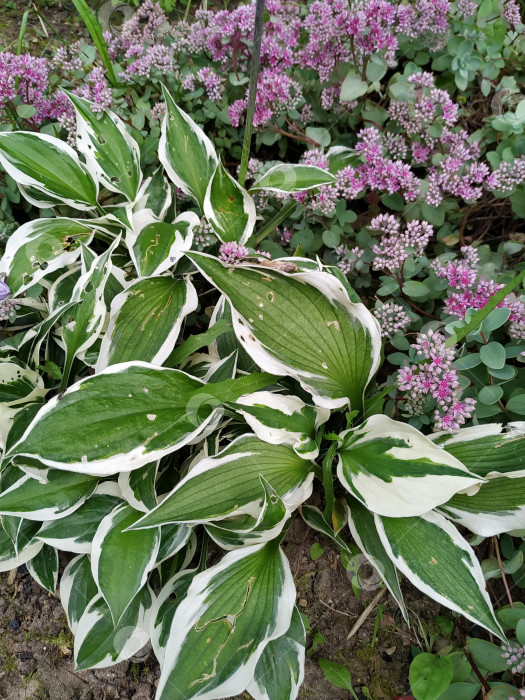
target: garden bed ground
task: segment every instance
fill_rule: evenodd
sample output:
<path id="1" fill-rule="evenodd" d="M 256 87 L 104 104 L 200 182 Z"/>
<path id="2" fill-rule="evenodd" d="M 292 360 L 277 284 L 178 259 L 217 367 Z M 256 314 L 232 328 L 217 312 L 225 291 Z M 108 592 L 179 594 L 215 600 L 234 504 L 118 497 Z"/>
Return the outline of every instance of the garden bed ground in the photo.
<path id="1" fill-rule="evenodd" d="M 315 563 L 308 554 L 317 537 L 311 532 L 298 517 L 289 532 L 284 545 L 297 586 L 299 607 L 310 619 L 312 627 L 307 642 L 307 648 L 311 648 L 315 635 L 321 635 L 326 641 L 307 657 L 305 681 L 299 695 L 300 700 L 345 700 L 351 696 L 347 691 L 336 688 L 325 679 L 317 661 L 321 657 L 347 666 L 351 673 L 353 685 L 358 697 L 366 698 L 359 690 L 366 685 L 373 700 L 407 694 L 409 689 L 407 680 L 411 645 L 420 643 L 417 628 L 419 618 L 424 629 L 428 631 L 439 607 L 407 586 L 406 593 L 414 628 L 410 631 L 402 620 L 396 605 L 388 595 L 382 599 L 383 611 L 374 646 L 371 645 L 376 620 L 377 606 L 351 640 L 347 640 L 347 635 L 360 615 L 376 594 L 377 590 L 365 591 L 359 600 L 355 597 L 347 575 L 336 552 L 326 545 L 322 556 Z M 27 700 L 39 698 L 50 700 L 115 700 L 119 698 L 146 700 L 154 697 L 159 672 L 158 665 L 152 653 L 143 663 L 124 662 L 106 669 L 74 673 L 72 654 L 73 639 L 67 627 L 64 613 L 58 597 L 53 597 L 37 585 L 22 566 L 19 571 L 3 574 L 0 583 L 0 699 L 5 700 Z"/>

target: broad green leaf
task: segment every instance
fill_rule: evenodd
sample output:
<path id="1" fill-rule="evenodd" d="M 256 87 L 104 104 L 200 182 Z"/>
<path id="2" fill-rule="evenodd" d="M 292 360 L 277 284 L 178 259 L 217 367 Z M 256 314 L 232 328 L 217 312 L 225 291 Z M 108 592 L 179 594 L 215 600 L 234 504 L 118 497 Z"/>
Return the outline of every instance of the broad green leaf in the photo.
<path id="1" fill-rule="evenodd" d="M 44 543 L 34 539 L 34 535 L 38 528 L 38 524 L 27 521 L 21 520 L 19 524 L 19 528 L 17 532 L 18 539 L 16 547 L 12 539 L 6 531 L 5 527 L 0 527 L 0 572 L 9 571 L 18 567 L 30 560 L 39 552 Z M 25 529 L 27 533 L 20 532 Z"/>
<path id="2" fill-rule="evenodd" d="M 249 515 L 234 516 L 228 519 L 221 520 L 218 525 L 206 524 L 206 531 L 219 546 L 226 550 L 235 549 L 239 547 L 267 542 L 279 536 L 290 517 L 290 510 L 267 481 L 261 475 L 260 479 L 264 494 L 264 502 L 258 517 L 254 518 Z"/>
<path id="3" fill-rule="evenodd" d="M 349 71 L 341 86 L 340 97 L 340 101 L 353 101 L 365 94 L 368 89 L 368 83 L 362 80 L 356 73 Z"/>
<path id="4" fill-rule="evenodd" d="M 319 658 L 319 664 L 321 669 L 327 680 L 336 687 L 350 691 L 353 697 L 356 697 L 353 689 L 350 672 L 347 667 L 342 664 L 337 663 L 324 658 Z"/>
<path id="5" fill-rule="evenodd" d="M 139 276 L 148 276 L 159 275 L 173 267 L 186 251 L 190 250 L 193 240 L 193 228 L 200 223 L 198 218 L 193 212 L 186 212 L 178 216 L 176 220 L 172 223 L 163 222 L 150 215 L 148 210 L 143 210 L 133 216 L 134 233 L 127 232 L 126 242 Z"/>
<path id="6" fill-rule="evenodd" d="M 507 661 L 502 654 L 502 648 L 482 639 L 470 638 L 465 646 L 465 650 L 470 653 L 477 666 L 491 672 L 502 672 L 508 669 Z"/>
<path id="7" fill-rule="evenodd" d="M 187 254 L 209 280 L 227 296 L 233 308 L 233 324 L 237 338 L 255 362 L 263 369 L 277 375 L 288 375 L 299 381 L 302 387 L 311 393 L 317 406 L 328 408 L 342 407 L 350 403 L 353 409 L 359 409 L 362 403 L 364 389 L 378 368 L 381 342 L 379 324 L 364 305 L 351 302 L 346 291 L 338 280 L 328 273 L 313 271 L 291 274 L 257 265 L 227 267 L 213 257 L 195 252 Z"/>
<path id="8" fill-rule="evenodd" d="M 419 517 L 383 518 L 375 516 L 377 529 L 386 551 L 396 566 L 409 580 L 418 589 L 434 600 L 485 628 L 500 638 L 505 637 L 494 615 L 489 597 L 485 589 L 485 583 L 480 565 L 471 547 L 452 524 L 441 515 L 433 511 Z"/>
<path id="9" fill-rule="evenodd" d="M 190 116 L 180 109 L 167 89 L 163 85 L 163 94 L 166 105 L 166 114 L 163 120 L 159 145 L 159 159 L 172 182 L 186 194 L 195 198 L 202 210 L 207 189 L 218 163 L 217 157 L 212 143 L 199 126 L 192 120 Z"/>
<path id="10" fill-rule="evenodd" d="M 469 495 L 465 493 L 455 495 L 440 507 L 439 511 L 460 525 L 483 537 L 488 537 L 521 528 L 525 523 L 525 477 L 512 478 L 507 476 L 490 478 L 487 483 L 483 484 L 475 494 Z"/>
<path id="11" fill-rule="evenodd" d="M 256 214 L 255 204 L 247 191 L 236 182 L 219 161 L 214 174 L 209 183 L 203 205 L 203 212 L 219 239 L 223 242 L 235 241 L 243 245 L 250 238 L 255 224 Z"/>
<path id="12" fill-rule="evenodd" d="M 450 684 L 453 677 L 453 668 L 451 660 L 446 656 L 439 656 L 429 653 L 423 653 L 417 655 L 411 664 L 409 672 L 410 687 L 415 696 L 416 700 L 437 700 Z"/>
<path id="13" fill-rule="evenodd" d="M 89 209 L 97 205 L 98 185 L 86 167 L 80 161 L 75 151 L 60 139 L 41 133 L 18 131 L 0 133 L 0 163 L 6 171 L 20 186 L 32 188 L 42 195 L 49 195 L 72 207 L 82 210 Z"/>
<path id="14" fill-rule="evenodd" d="M 260 440 L 253 435 L 245 435 L 238 438 L 227 447 L 216 455 L 202 459 L 194 467 L 177 485 L 162 503 L 136 523 L 135 527 L 153 527 L 161 524 L 182 522 L 193 523 L 221 520 L 234 514 L 247 513 L 258 516 L 264 497 L 264 490 L 260 481 L 260 476 L 267 480 L 287 506 L 294 508 L 311 494 L 313 475 L 313 464 L 297 456 L 291 448 L 283 445 L 271 445 Z"/>
<path id="15" fill-rule="evenodd" d="M 91 102 L 71 92 L 64 90 L 76 109 L 76 147 L 83 154 L 100 183 L 109 190 L 123 194 L 131 203 L 136 198 L 142 175 L 140 167 L 140 153 L 137 141 L 131 137 L 124 123 L 116 114 L 108 110 L 97 114 L 93 113 Z"/>
<path id="16" fill-rule="evenodd" d="M 48 275 L 76 261 L 81 251 L 81 243 L 89 244 L 93 236 L 94 227 L 79 220 L 64 218 L 52 218 L 50 219 L 36 219 L 22 225 L 8 239 L 4 254 L 0 262 L 0 272 L 8 275 L 6 280 L 13 297 L 20 296 L 23 292 Z"/>
<path id="17" fill-rule="evenodd" d="M 92 494 L 97 484 L 97 480 L 93 477 L 51 469 L 47 473 L 47 483 L 41 483 L 36 479 L 26 475 L 0 494 L 0 513 L 18 516 L 37 521 L 52 520 L 64 517 L 70 514 L 83 504 L 86 499 Z"/>
<path id="18" fill-rule="evenodd" d="M 62 387 L 66 385 L 74 358 L 80 355 L 94 344 L 102 330 L 106 315 L 106 307 L 104 299 L 104 289 L 112 267 L 111 255 L 120 242 L 118 237 L 113 243 L 102 255 L 93 257 L 92 261 L 88 262 L 90 254 L 86 248 L 82 248 L 82 273 L 75 285 L 72 294 L 72 299 L 78 301 L 78 305 L 68 313 L 67 321 L 62 325 L 59 336 L 65 348 L 65 356 Z"/>
<path id="19" fill-rule="evenodd" d="M 212 355 L 216 355 L 220 358 L 224 358 L 230 356 L 232 352 L 237 351 L 237 365 L 240 370 L 247 373 L 257 371 L 257 365 L 248 354 L 237 338 L 233 329 L 232 313 L 232 309 L 230 304 L 222 294 L 214 309 L 211 318 L 208 333 L 212 333 L 216 325 L 223 326 L 225 323 L 229 325 L 228 329 L 222 331 L 217 338 L 210 339 L 210 345 L 209 350 Z"/>
<path id="20" fill-rule="evenodd" d="M 377 531 L 373 514 L 369 511 L 356 499 L 347 498 L 348 525 L 353 539 L 365 556 L 378 572 L 386 586 L 397 603 L 404 618 L 408 622 L 408 615 L 401 590 L 397 571 L 386 551 Z"/>
<path id="21" fill-rule="evenodd" d="M 120 472 L 118 479 L 118 485 L 126 501 L 137 511 L 148 512 L 157 505 L 157 499 L 156 495 L 155 484 L 159 462 L 153 462 L 131 472 Z"/>
<path id="22" fill-rule="evenodd" d="M 192 549 L 191 542 L 193 532 L 193 528 L 189 526 L 176 524 L 169 524 L 160 527 L 160 543 L 157 555 L 156 564 L 159 564 L 168 559 L 173 559 L 174 555 L 185 549 Z M 189 556 L 189 561 L 191 561 L 192 556 Z M 195 547 L 192 548 L 194 553 Z M 189 547 L 186 546 L 190 543 Z"/>
<path id="23" fill-rule="evenodd" d="M 78 627 L 78 623 L 86 609 L 93 599 L 99 595 L 98 589 L 92 575 L 90 562 L 88 556 L 84 555 L 79 555 L 70 561 L 65 568 L 60 581 L 60 599 L 66 615 L 68 623 L 72 633 L 76 634 Z"/>
<path id="24" fill-rule="evenodd" d="M 153 605 L 151 612 L 151 641 L 155 655 L 162 668 L 164 664 L 164 659 L 171 629 L 173 618 L 178 607 L 186 595 L 189 587 L 198 569 L 192 569 L 190 570 L 183 570 L 175 574 L 163 587 Z"/>
<path id="25" fill-rule="evenodd" d="M 267 644 L 256 666 L 254 676 L 247 689 L 254 700 L 295 700 L 304 678 L 304 666 L 306 637 L 304 625 L 297 607 L 294 607 L 290 626 L 286 633 Z"/>
<path id="26" fill-rule="evenodd" d="M 113 620 L 117 624 L 140 589 L 145 585 L 148 574 L 155 564 L 160 541 L 160 534 L 158 529 L 127 531 L 137 520 L 141 514 L 126 503 L 117 507 L 101 521 L 93 539 L 91 558 L 92 573 L 100 591 L 109 607 Z"/>
<path id="27" fill-rule="evenodd" d="M 288 561 L 274 541 L 263 545 L 257 545 L 228 553 L 220 563 L 195 576 L 174 616 L 157 694 L 157 700 L 171 700 L 176 697 L 188 699 L 195 697 L 206 699 L 228 697 L 244 691 L 253 678 L 256 666 L 267 644 L 283 635 L 290 627 L 295 597 L 295 589 Z"/>
<path id="28" fill-rule="evenodd" d="M 307 524 L 314 529 L 322 533 L 324 537 L 331 540 L 341 552 L 353 556 L 348 545 L 339 535 L 335 533 L 333 528 L 327 523 L 321 511 L 316 507 L 308 505 L 302 505 L 300 509 L 301 515 Z"/>
<path id="29" fill-rule="evenodd" d="M 90 602 L 78 623 L 74 648 L 75 670 L 83 670 L 89 668 L 104 668 L 130 658 L 146 644 L 149 639 L 149 622 L 153 596 L 146 585 L 137 595 L 127 609 L 118 624 L 114 626 L 109 608 L 101 595 Z"/>
<path id="30" fill-rule="evenodd" d="M 445 433 L 434 434 L 431 439 L 459 460 L 471 471 L 483 477 L 491 476 L 506 475 L 514 478 L 525 477 L 525 422 L 511 422 L 505 426 L 497 423 L 480 425 L 461 429 L 453 434 Z"/>
<path id="31" fill-rule="evenodd" d="M 257 181 L 250 187 L 250 192 L 261 190 L 283 193 L 295 193 L 319 187 L 320 186 L 333 183 L 336 179 L 331 173 L 316 166 L 308 165 L 297 165 L 284 163 L 280 163 L 271 168 Z"/>
<path id="32" fill-rule="evenodd" d="M 135 360 L 140 360 L 160 365 L 166 360 L 172 350 L 179 335 L 181 327 L 187 315 L 196 309 L 198 305 L 197 294 L 189 279 L 176 279 L 169 276 L 144 278 L 134 281 L 122 292 L 115 297 L 111 305 L 109 324 L 102 341 L 99 357 L 96 367 L 97 373 L 109 365 Z"/>
<path id="33" fill-rule="evenodd" d="M 479 695 L 479 684 L 477 685 L 473 683 L 461 682 L 454 682 L 439 696 L 439 700 L 473 700 Z"/>
<path id="34" fill-rule="evenodd" d="M 23 455 L 37 459 L 46 465 L 86 474 L 107 475 L 122 471 L 129 471 L 156 460 L 203 435 L 217 421 L 219 403 L 200 381 L 179 370 L 161 368 L 141 362 L 113 365 L 96 375 L 83 379 L 50 401 L 38 413 L 18 443 L 11 448 L 10 456 Z M 71 439 L 71 430 L 75 430 L 75 440 Z"/>
<path id="35" fill-rule="evenodd" d="M 279 394 L 261 391 L 239 397 L 238 402 L 230 404 L 237 412 L 241 414 L 258 438 L 271 444 L 278 444 L 289 445 L 301 456 L 305 459 L 316 459 L 320 450 L 315 442 L 316 429 L 328 420 L 331 412 L 327 409 L 308 405 L 296 396 Z"/>
<path id="36" fill-rule="evenodd" d="M 25 367 L 23 363 L 19 363 L 15 361 L 10 361 L 7 359 L 0 359 L 0 403 L 7 407 L 11 407 L 32 402 L 44 396 L 48 391 L 44 386 L 44 381 L 39 373 Z"/>
<path id="37" fill-rule="evenodd" d="M 123 502 L 117 485 L 113 482 L 105 482 L 98 486 L 93 495 L 71 514 L 56 520 L 45 522 L 36 535 L 36 539 L 40 540 L 63 551 L 73 552 L 78 554 L 91 553 L 93 538 L 101 521 L 118 505 Z"/>
<path id="38" fill-rule="evenodd" d="M 154 216 L 158 217 L 159 220 L 163 220 L 166 213 L 172 201 L 171 190 L 170 184 L 164 176 L 164 171 L 161 165 L 153 174 L 142 183 L 135 205 L 135 210 L 146 209 L 150 210 Z"/>
<path id="39" fill-rule="evenodd" d="M 423 514 L 450 499 L 455 493 L 480 483 L 481 479 L 468 471 L 462 463 L 413 427 L 383 415 L 374 415 L 355 430 L 346 431 L 340 435 L 342 443 L 338 450 L 339 459 L 337 473 L 340 481 L 349 492 L 372 512 L 391 517 L 403 517 Z"/>
<path id="40" fill-rule="evenodd" d="M 56 591 L 58 576 L 59 564 L 58 553 L 56 549 L 46 544 L 45 543 L 38 553 L 26 564 L 29 572 L 34 579 L 44 588 L 54 595 Z"/>

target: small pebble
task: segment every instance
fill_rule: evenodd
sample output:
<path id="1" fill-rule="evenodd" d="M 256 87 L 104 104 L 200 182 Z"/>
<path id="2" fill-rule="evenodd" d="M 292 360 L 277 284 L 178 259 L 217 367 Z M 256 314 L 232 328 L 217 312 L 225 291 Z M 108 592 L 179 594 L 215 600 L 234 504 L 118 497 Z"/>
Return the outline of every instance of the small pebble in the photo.
<path id="1" fill-rule="evenodd" d="M 306 607 L 308 604 L 306 599 L 299 599 L 298 604 L 301 607 Z"/>
<path id="2" fill-rule="evenodd" d="M 25 651 L 20 654 L 20 657 L 21 661 L 28 661 L 32 659 L 33 657 L 32 653 Z"/>
<path id="3" fill-rule="evenodd" d="M 9 624 L 9 629 L 16 630 L 20 629 L 20 623 L 15 617 Z"/>

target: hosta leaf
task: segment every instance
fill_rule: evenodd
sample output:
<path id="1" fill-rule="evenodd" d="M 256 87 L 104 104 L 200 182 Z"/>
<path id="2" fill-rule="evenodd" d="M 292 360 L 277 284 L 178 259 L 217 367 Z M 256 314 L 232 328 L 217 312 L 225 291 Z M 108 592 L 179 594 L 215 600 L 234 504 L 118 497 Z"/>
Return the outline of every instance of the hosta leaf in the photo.
<path id="1" fill-rule="evenodd" d="M 10 339 L 6 339 L 2 345 L 4 350 L 12 350 L 17 352 L 19 359 L 24 361 L 33 366 L 38 366 L 40 357 L 40 349 L 43 342 L 59 319 L 68 311 L 73 308 L 78 304 L 78 300 L 73 300 L 50 312 L 48 316 L 42 321 L 23 333 L 18 334 Z"/>
<path id="2" fill-rule="evenodd" d="M 11 455 L 23 455 L 36 458 L 46 465 L 87 474 L 105 475 L 132 470 L 166 455 L 203 434 L 218 416 L 218 402 L 214 399 L 210 402 L 208 393 L 201 382 L 181 371 L 160 368 L 144 363 L 123 363 L 109 367 L 99 374 L 83 379 L 49 402 L 39 412 L 18 443 L 11 448 Z M 71 439 L 71 429 L 76 429 L 75 440 Z"/>
<path id="3" fill-rule="evenodd" d="M 41 133 L 19 131 L 0 133 L 0 163 L 9 175 L 20 185 L 33 188 L 43 195 L 49 195 L 72 207 L 82 210 L 93 208 L 97 204 L 98 186 L 86 167 L 81 163 L 75 151 L 60 139 Z"/>
<path id="4" fill-rule="evenodd" d="M 160 220 L 163 220 L 166 213 L 172 201 L 171 188 L 169 183 L 165 177 L 163 168 L 159 167 L 152 176 L 146 179 L 142 184 L 134 207 L 136 211 L 143 209 L 147 209 Z"/>
<path id="5" fill-rule="evenodd" d="M 214 309 L 211 318 L 208 333 L 212 332 L 216 325 L 229 324 L 227 330 L 222 331 L 219 336 L 210 341 L 209 349 L 211 354 L 223 358 L 230 356 L 232 352 L 237 351 L 237 364 L 239 369 L 248 373 L 253 371 L 257 371 L 257 366 L 237 339 L 233 329 L 232 312 L 231 306 L 224 296 L 221 296 Z"/>
<path id="6" fill-rule="evenodd" d="M 68 91 L 64 91 L 75 107 L 76 115 L 76 147 L 83 154 L 90 166 L 91 172 L 95 173 L 97 178 L 103 186 L 114 192 L 122 193 L 130 201 L 135 201 L 142 176 L 140 166 L 140 153 L 138 144 L 130 135 L 125 125 L 119 117 L 111 111 L 107 110 L 101 113 L 95 114 L 92 109 L 92 103 L 85 99 Z"/>
<path id="7" fill-rule="evenodd" d="M 356 500 L 348 498 L 348 524 L 353 539 L 365 556 L 375 568 L 398 605 L 404 618 L 408 622 L 408 616 L 400 586 L 398 574 L 383 545 L 377 531 L 373 514 L 369 511 Z"/>
<path id="8" fill-rule="evenodd" d="M 14 298 L 18 296 L 37 282 L 55 271 L 73 263 L 79 257 L 82 243 L 89 244 L 93 236 L 94 227 L 78 220 L 62 218 L 36 219 L 20 226 L 8 239 L 4 254 L 0 262 L 0 272 L 7 275 L 6 281 Z"/>
<path id="9" fill-rule="evenodd" d="M 430 512 L 423 516 L 406 518 L 382 518 L 375 516 L 378 533 L 388 554 L 401 573 L 407 577 L 411 583 L 426 595 L 488 630 L 501 638 L 505 637 L 494 615 L 480 565 L 471 547 L 451 523 L 438 513 Z"/>
<path id="10" fill-rule="evenodd" d="M 134 234 L 128 233 L 126 240 L 132 258 L 139 275 L 144 276 L 159 275 L 173 267 L 186 251 L 190 250 L 193 240 L 193 228 L 200 223 L 198 218 L 193 212 L 186 212 L 178 216 L 174 223 L 169 223 L 157 220 L 142 211 L 133 216 Z"/>
<path id="11" fill-rule="evenodd" d="M 297 607 L 294 607 L 290 626 L 285 634 L 267 644 L 256 666 L 254 677 L 246 689 L 255 700 L 295 700 L 304 678 L 304 666 L 306 637 L 304 625 Z"/>
<path id="12" fill-rule="evenodd" d="M 159 529 L 132 531 L 125 531 L 138 520 L 141 514 L 126 504 L 117 507 L 102 520 L 93 539 L 91 558 L 92 572 L 99 589 L 108 605 L 114 622 L 118 623 L 128 606 L 146 582 L 148 574 L 155 564 L 160 541 Z"/>
<path id="13" fill-rule="evenodd" d="M 89 559 L 86 555 L 80 555 L 71 560 L 65 568 L 60 581 L 60 597 L 62 605 L 66 614 L 67 620 L 72 633 L 76 634 L 78 623 L 86 609 L 93 599 L 99 595 L 98 589 L 91 572 L 91 565 Z"/>
<path id="14" fill-rule="evenodd" d="M 51 593 L 55 595 L 57 585 L 59 565 L 58 553 L 56 549 L 46 544 L 40 550 L 26 565 L 30 574 L 40 585 Z"/>
<path id="15" fill-rule="evenodd" d="M 320 450 L 315 442 L 315 436 L 317 428 L 328 420 L 330 414 L 329 410 L 321 407 L 309 406 L 296 396 L 286 395 L 269 392 L 254 392 L 256 393 L 241 396 L 236 403 L 230 404 L 242 416 L 259 439 L 274 444 L 282 444 L 291 446 L 299 455 L 306 459 L 316 459 Z"/>
<path id="16" fill-rule="evenodd" d="M 98 487 L 93 495 L 71 514 L 56 520 L 46 522 L 38 532 L 36 538 L 63 551 L 73 552 L 78 554 L 91 553 L 92 547 L 92 541 L 100 523 L 117 505 L 123 503 L 117 485 L 113 482 L 105 482 Z"/>
<path id="17" fill-rule="evenodd" d="M 122 292 L 115 297 L 111 305 L 109 324 L 102 341 L 99 357 L 96 367 L 97 373 L 109 365 L 135 360 L 139 360 L 161 365 L 171 352 L 179 335 L 181 327 L 187 315 L 199 306 L 195 289 L 189 280 L 174 279 L 170 276 L 145 278 L 134 281 Z"/>
<path id="18" fill-rule="evenodd" d="M 328 408 L 342 407 L 350 402 L 353 409 L 359 409 L 362 403 L 364 389 L 378 367 L 381 343 L 379 325 L 364 305 L 351 302 L 346 291 L 338 280 L 328 273 L 312 271 L 292 274 L 282 272 L 262 266 L 226 266 L 213 257 L 195 252 L 187 254 L 209 280 L 228 297 L 234 310 L 233 323 L 237 337 L 250 356 L 261 368 L 278 375 L 288 375 L 299 381 L 302 387 L 311 393 L 316 404 Z"/>
<path id="19" fill-rule="evenodd" d="M 228 697 L 243 692 L 253 677 L 257 663 L 267 644 L 281 636 L 289 629 L 294 606 L 295 588 L 287 560 L 275 541 L 235 551 L 226 555 L 220 563 L 195 576 L 187 592 L 174 615 L 156 700 L 171 700 L 175 697 L 208 699 Z"/>
<path id="20" fill-rule="evenodd" d="M 190 116 L 180 109 L 167 89 L 163 85 L 163 94 L 166 105 L 166 114 L 163 120 L 159 145 L 159 159 L 171 181 L 186 194 L 195 198 L 202 209 L 208 185 L 215 171 L 218 161 L 213 145 L 200 127 L 192 120 Z"/>
<path id="21" fill-rule="evenodd" d="M 118 624 L 114 626 L 109 608 L 101 595 L 91 601 L 78 623 L 74 648 L 75 670 L 83 670 L 89 668 L 104 668 L 129 658 L 143 647 L 149 639 L 149 626 L 150 614 L 153 598 L 150 589 L 146 586 L 137 595 L 125 612 Z"/>
<path id="22" fill-rule="evenodd" d="M 525 477 L 525 421 L 507 423 L 506 427 L 501 424 L 487 424 L 461 429 L 454 434 L 440 433 L 432 436 L 433 441 L 438 444 L 465 464 L 469 470 L 484 477 L 488 475 L 506 475 L 510 477 Z"/>
<path id="23" fill-rule="evenodd" d="M 252 234 L 256 218 L 256 208 L 251 196 L 234 180 L 220 162 L 208 186 L 203 205 L 204 214 L 218 237 L 223 242 L 235 241 L 241 244 L 245 243 Z"/>
<path id="24" fill-rule="evenodd" d="M 64 517 L 70 514 L 79 507 L 93 492 L 97 484 L 97 479 L 90 476 L 59 471 L 51 469 L 48 473 L 47 483 L 42 484 L 36 479 L 26 475 L 0 494 L 0 513 L 13 515 L 39 521 L 50 520 Z"/>
<path id="25" fill-rule="evenodd" d="M 231 445 L 212 457 L 203 458 L 178 484 L 159 506 L 136 523 L 135 527 L 150 527 L 171 522 L 199 523 L 225 518 L 249 506 L 250 514 L 258 514 L 264 498 L 264 490 L 260 481 L 260 476 L 264 477 L 288 506 L 295 507 L 312 493 L 313 464 L 297 456 L 290 447 L 282 445 L 271 445 L 261 441 L 253 435 L 247 435 L 236 439 Z"/>
<path id="26" fill-rule="evenodd" d="M 46 394 L 48 390 L 44 386 L 44 381 L 39 373 L 27 368 L 21 363 L 0 359 L 0 403 L 10 407 L 31 402 L 36 400 Z"/>
<path id="27" fill-rule="evenodd" d="M 339 458 L 337 472 L 340 481 L 349 492 L 371 511 L 385 516 L 398 517 L 420 515 L 445 502 L 459 491 L 480 483 L 481 479 L 468 471 L 461 462 L 438 446 L 412 426 L 391 419 L 383 415 L 374 415 L 358 428 L 341 434 L 342 444 L 338 451 Z"/>
<path id="28" fill-rule="evenodd" d="M 352 554 L 348 545 L 339 535 L 335 533 L 333 528 L 327 523 L 321 511 L 316 507 L 308 505 L 302 505 L 300 509 L 301 515 L 305 522 L 314 529 L 323 534 L 323 536 L 332 541 L 340 551 L 345 553 L 351 556 Z"/>
<path id="29" fill-rule="evenodd" d="M 335 181 L 334 177 L 331 173 L 316 166 L 308 165 L 298 165 L 282 163 L 274 166 L 267 171 L 250 189 L 250 191 L 265 190 L 277 192 L 295 193 L 307 190 L 331 183 Z"/>
<path id="30" fill-rule="evenodd" d="M 193 533 L 193 528 L 185 525 L 173 524 L 170 524 L 160 527 L 160 543 L 157 555 L 156 564 L 159 564 L 167 559 L 172 558 L 189 543 Z M 192 557 L 190 556 L 190 562 Z"/>
<path id="31" fill-rule="evenodd" d="M 290 510 L 267 481 L 261 475 L 260 479 L 264 494 L 264 502 L 259 515 L 256 519 L 248 515 L 234 517 L 223 520 L 217 525 L 206 524 L 206 532 L 224 549 L 229 550 L 250 544 L 256 544 L 266 542 L 277 537 L 282 531 L 290 516 Z"/>
<path id="32" fill-rule="evenodd" d="M 446 516 L 475 533 L 484 537 L 488 537 L 524 527 L 525 523 L 525 477 L 509 478 L 508 477 L 490 478 L 474 495 L 457 494 L 441 506 L 439 510 Z"/>
<path id="33" fill-rule="evenodd" d="M 74 358 L 91 347 L 101 333 L 106 314 L 106 307 L 104 299 L 104 288 L 112 268 L 111 255 L 119 242 L 117 238 L 113 243 L 102 255 L 93 257 L 92 262 L 88 262 L 83 254 L 83 270 L 72 292 L 72 299 L 78 301 L 78 305 L 68 313 L 67 321 L 61 326 L 60 339 L 65 347 L 66 355 L 63 372 L 66 381 L 68 377 Z M 83 247 L 83 253 L 88 250 Z"/>
<path id="34" fill-rule="evenodd" d="M 153 462 L 131 472 L 120 472 L 118 480 L 118 484 L 124 498 L 134 509 L 138 511 L 147 512 L 155 507 L 157 503 L 155 484 L 159 462 Z"/>
<path id="35" fill-rule="evenodd" d="M 151 613 L 151 641 L 155 655 L 162 668 L 171 628 L 174 615 L 181 602 L 185 597 L 189 587 L 193 579 L 197 572 L 197 569 L 179 571 L 164 585 L 153 605 Z"/>
<path id="36" fill-rule="evenodd" d="M 30 560 L 39 552 L 44 543 L 34 539 L 34 535 L 38 528 L 38 524 L 22 520 L 19 524 L 17 547 L 12 539 L 7 533 L 5 527 L 0 527 L 0 572 L 9 571 L 18 567 Z"/>

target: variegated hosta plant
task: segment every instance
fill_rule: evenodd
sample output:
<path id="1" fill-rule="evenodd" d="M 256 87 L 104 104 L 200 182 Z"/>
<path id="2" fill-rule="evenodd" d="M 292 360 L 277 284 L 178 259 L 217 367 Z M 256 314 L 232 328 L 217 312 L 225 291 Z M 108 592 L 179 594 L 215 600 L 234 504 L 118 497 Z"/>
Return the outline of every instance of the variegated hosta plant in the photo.
<path id="1" fill-rule="evenodd" d="M 228 697 L 247 690 L 256 700 L 296 698 L 303 676 L 305 630 L 295 604 L 294 580 L 280 544 L 296 513 L 347 554 L 351 537 L 376 568 L 406 618 L 399 572 L 427 595 L 500 637 L 504 635 L 493 613 L 479 563 L 460 526 L 484 537 L 525 527 L 525 424 L 487 425 L 431 437 L 381 414 L 382 395 L 373 379 L 380 365 L 381 345 L 379 325 L 338 271 L 304 259 L 270 261 L 256 256 L 232 267 L 192 248 L 194 227 L 205 217 L 221 241 L 253 245 L 256 214 L 252 197 L 225 171 L 210 140 L 166 92 L 167 109 L 159 151 L 162 167 L 145 180 L 141 173 L 139 148 L 125 125 L 109 111 L 95 117 L 84 99 L 69 94 L 77 113 L 77 150 L 50 136 L 22 132 L 0 133 L 0 162 L 29 202 L 46 209 L 47 217 L 26 222 L 9 238 L 0 270 L 21 312 L 1 344 L 0 379 L 2 462 L 0 502 L 0 567 L 3 571 L 24 563 L 40 585 L 55 593 L 59 571 L 59 551 L 73 553 L 60 579 L 60 594 L 75 641 L 74 655 L 77 669 L 104 667 L 129 658 L 150 641 L 162 668 L 157 700 Z M 315 167 L 276 165 L 254 187 L 289 193 L 315 187 L 333 177 Z M 316 486 L 324 492 L 325 512 L 305 503 Z M 187 331 L 187 320 L 195 313 L 210 326 L 193 335 Z M 192 202 L 183 213 L 175 212 L 175 186 Z"/>

